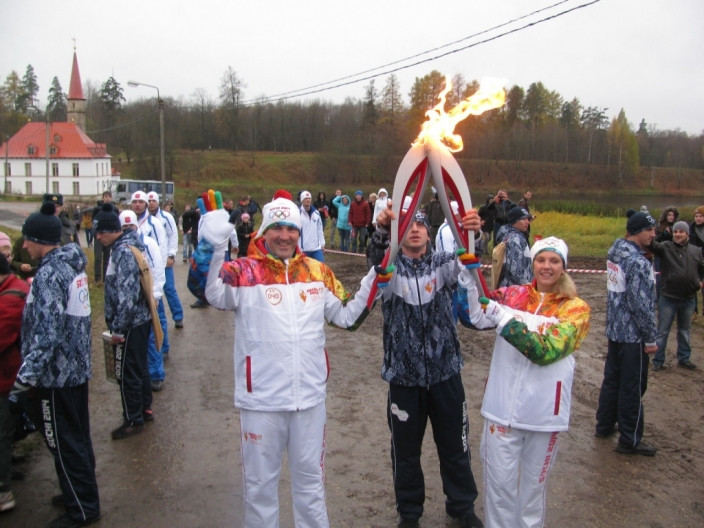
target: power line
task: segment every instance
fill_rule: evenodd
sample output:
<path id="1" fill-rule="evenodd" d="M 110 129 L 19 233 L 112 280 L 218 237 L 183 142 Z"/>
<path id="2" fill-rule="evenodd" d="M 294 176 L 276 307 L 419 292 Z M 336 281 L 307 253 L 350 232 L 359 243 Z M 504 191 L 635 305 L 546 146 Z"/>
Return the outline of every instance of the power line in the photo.
<path id="1" fill-rule="evenodd" d="M 365 74 L 411 60 L 493 31 L 571 1 L 572 0 L 561 0 L 561 1 L 531 13 L 444 45 L 421 53 L 361 72 L 334 80 L 304 88 L 283 93 L 276 95 L 243 102 L 243 106 L 251 106 L 256 104 L 276 102 L 323 92 L 373 79 L 407 69 L 451 55 L 492 41 L 554 19 L 583 8 L 588 7 L 602 0 L 595 0 L 570 8 L 555 14 L 471 44 L 408 64 L 370 75 Z M 367 76 L 357 78 L 360 74 Z"/>
<path id="2" fill-rule="evenodd" d="M 411 56 L 384 64 L 361 72 L 303 88 L 271 95 L 272 98 L 295 94 L 295 93 L 321 87 L 370 73 L 380 69 L 385 68 L 414 59 L 468 40 L 493 31 L 514 23 L 523 19 L 531 17 L 539 13 L 553 8 L 559 5 L 572 1 L 573 0 L 560 0 L 559 2 L 514 19 L 508 21 L 488 29 L 476 33 L 463 38 Z"/>
<path id="3" fill-rule="evenodd" d="M 145 119 L 159 112 L 155 110 L 149 113 L 146 113 L 137 118 L 125 123 L 121 123 L 121 124 L 106 128 L 86 131 L 86 134 L 91 134 L 103 132 L 107 132 L 120 129 L 129 126 Z"/>

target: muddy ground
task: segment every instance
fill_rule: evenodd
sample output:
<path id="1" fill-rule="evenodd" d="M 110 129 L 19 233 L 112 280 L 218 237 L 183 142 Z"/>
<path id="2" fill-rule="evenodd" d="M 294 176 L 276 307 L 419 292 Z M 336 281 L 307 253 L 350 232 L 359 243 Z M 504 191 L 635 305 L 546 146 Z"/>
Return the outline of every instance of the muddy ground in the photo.
<path id="1" fill-rule="evenodd" d="M 233 408 L 232 315 L 212 308 L 198 310 L 187 307 L 194 300 L 185 287 L 186 266 L 179 261 L 176 274 L 186 313 L 184 330 L 170 329 L 171 347 L 165 389 L 154 397 L 155 422 L 141 435 L 122 441 L 110 441 L 110 431 L 121 423 L 121 415 L 117 386 L 106 381 L 99 326 L 94 331 L 94 376 L 91 386 L 91 420 L 103 514 L 102 527 L 148 527 L 152 528 L 240 526 L 242 495 L 238 412 Z M 674 366 L 674 336 L 668 349 L 669 370 L 651 374 L 645 399 L 646 441 L 660 448 L 654 459 L 614 453 L 616 439 L 595 439 L 594 420 L 605 355 L 605 276 L 601 274 L 573 274 L 581 295 L 592 307 L 591 332 L 579 351 L 570 430 L 562 434 L 558 457 L 549 482 L 547 527 L 704 527 L 704 461 L 701 448 L 704 428 L 704 368 L 690 372 Z M 396 524 L 385 411 L 387 385 L 380 379 L 381 347 L 381 315 L 377 309 L 356 333 L 327 329 L 331 369 L 328 387 L 326 482 L 328 508 L 332 527 L 390 527 Z M 34 434 L 21 446 L 30 452 L 29 459 L 19 466 L 26 478 L 13 484 L 18 507 L 0 516 L 0 526 L 40 527 L 63 512 L 50 504 L 50 497 L 59 491 L 52 461 Z M 465 362 L 463 377 L 469 404 L 472 464 L 480 491 L 477 513 L 483 517 L 482 471 L 478 455 L 482 419 L 479 412 L 495 334 L 459 328 Z M 444 501 L 432 436 L 428 430 L 423 458 L 427 491 L 422 527 L 453 526 L 444 513 Z M 353 290 L 366 269 L 363 257 L 328 254 L 328 262 L 345 285 Z M 280 485 L 281 527 L 293 527 L 288 472 L 284 471 Z M 704 366 L 701 350 L 704 325 L 695 323 L 692 337 L 694 362 Z M 571 267 L 594 266 L 603 269 L 603 263 L 570 261 Z"/>

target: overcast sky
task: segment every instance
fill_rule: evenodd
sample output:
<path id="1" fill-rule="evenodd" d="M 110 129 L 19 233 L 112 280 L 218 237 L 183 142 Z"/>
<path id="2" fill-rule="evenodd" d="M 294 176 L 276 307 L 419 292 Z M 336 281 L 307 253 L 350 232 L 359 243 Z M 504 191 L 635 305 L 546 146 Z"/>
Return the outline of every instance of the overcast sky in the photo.
<path id="1" fill-rule="evenodd" d="M 40 97 L 45 105 L 52 78 L 56 76 L 67 92 L 75 40 L 82 80 L 99 86 L 112 75 L 122 85 L 127 101 L 155 96 L 153 88 L 126 86 L 129 79 L 158 86 L 162 95 L 189 100 L 196 89 L 203 88 L 217 102 L 220 80 L 230 65 L 245 84 L 245 100 L 289 92 L 345 78 L 344 82 L 381 73 L 374 86 L 383 88 L 390 70 L 442 55 L 449 54 L 396 72 L 405 99 L 415 79 L 436 69 L 450 77 L 459 72 L 467 80 L 499 77 L 509 89 L 514 83 L 526 89 L 537 80 L 567 100 L 578 98 L 583 106 L 606 108 L 610 119 L 622 108 L 635 130 L 642 119 L 662 130 L 678 129 L 697 135 L 704 131 L 704 2 L 700 0 L 596 0 L 537 0 L 458 0 L 454 2 L 367 0 L 340 3 L 333 0 L 286 1 L 282 0 L 123 0 L 116 2 L 89 0 L 0 0 L 0 74 L 3 80 L 14 69 L 22 78 L 29 63 L 33 66 L 40 85 Z M 369 79 L 297 99 L 302 102 L 313 98 L 341 102 L 347 97 L 362 99 Z M 582 5 L 587 6 L 541 23 L 536 22 Z M 557 3 L 553 9 L 533 13 Z"/>

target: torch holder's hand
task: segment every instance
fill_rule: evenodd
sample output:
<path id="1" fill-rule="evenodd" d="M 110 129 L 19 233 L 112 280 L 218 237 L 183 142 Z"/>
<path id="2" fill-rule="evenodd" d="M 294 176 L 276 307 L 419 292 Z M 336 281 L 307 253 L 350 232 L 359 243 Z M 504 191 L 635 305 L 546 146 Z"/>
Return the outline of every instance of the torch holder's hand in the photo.
<path id="1" fill-rule="evenodd" d="M 378 266 L 374 266 L 374 269 L 377 274 L 377 286 L 382 289 L 387 287 L 395 270 L 395 266 L 392 264 L 385 268 Z"/>
<path id="2" fill-rule="evenodd" d="M 202 216 L 198 235 L 199 241 L 204 238 L 216 248 L 227 244 L 230 236 L 234 229 L 234 225 L 229 222 L 229 215 L 225 209 L 218 209 L 209 212 Z"/>
<path id="3" fill-rule="evenodd" d="M 480 268 L 481 264 L 480 259 L 475 255 L 471 253 L 467 253 L 467 250 L 464 248 L 459 248 L 456 250 L 456 254 L 461 264 L 467 269 L 476 269 Z"/>

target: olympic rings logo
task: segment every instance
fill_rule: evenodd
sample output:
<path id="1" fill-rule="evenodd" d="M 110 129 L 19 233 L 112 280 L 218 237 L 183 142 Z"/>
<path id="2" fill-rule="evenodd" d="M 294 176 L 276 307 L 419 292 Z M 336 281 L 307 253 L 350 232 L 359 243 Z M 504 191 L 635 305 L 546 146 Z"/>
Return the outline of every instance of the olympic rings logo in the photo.
<path id="1" fill-rule="evenodd" d="M 281 221 L 285 220 L 289 217 L 291 213 L 289 209 L 278 209 L 272 210 L 269 214 L 270 219 L 276 221 Z"/>

